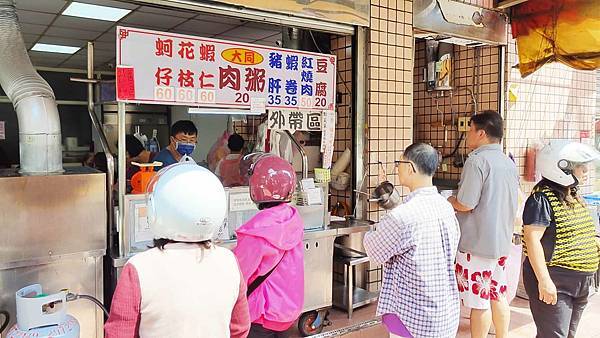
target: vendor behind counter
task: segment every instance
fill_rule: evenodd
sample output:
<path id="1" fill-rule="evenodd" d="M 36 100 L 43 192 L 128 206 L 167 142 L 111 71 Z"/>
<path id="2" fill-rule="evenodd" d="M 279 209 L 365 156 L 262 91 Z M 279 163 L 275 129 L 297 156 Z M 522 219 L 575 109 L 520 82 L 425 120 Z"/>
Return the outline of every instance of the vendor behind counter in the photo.
<path id="1" fill-rule="evenodd" d="M 242 158 L 242 152 L 244 147 L 245 141 L 242 136 L 233 133 L 228 139 L 228 146 L 230 153 L 229 155 L 219 161 L 216 168 L 215 173 L 220 179 L 225 187 L 232 187 L 244 185 L 244 180 L 240 174 L 240 162 Z"/>
<path id="2" fill-rule="evenodd" d="M 179 162 L 184 155 L 191 156 L 191 155 L 195 149 L 198 139 L 198 130 L 192 121 L 188 120 L 180 120 L 173 124 L 171 128 L 170 144 L 158 153 L 154 160 L 163 163 L 163 167 L 165 167 Z"/>

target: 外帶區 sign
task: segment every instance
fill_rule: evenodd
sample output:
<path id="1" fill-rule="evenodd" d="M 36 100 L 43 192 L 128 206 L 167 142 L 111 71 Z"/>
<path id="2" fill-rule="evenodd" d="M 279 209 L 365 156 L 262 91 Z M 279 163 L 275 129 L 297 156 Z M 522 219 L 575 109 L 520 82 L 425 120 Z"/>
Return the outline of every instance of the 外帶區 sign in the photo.
<path id="1" fill-rule="evenodd" d="M 335 94 L 336 56 L 260 46 L 255 45 L 125 27 L 117 27 L 117 100 L 122 102 L 179 105 L 226 108 L 250 109 L 252 101 L 265 99 L 267 109 L 333 110 L 335 105 Z"/>
<path id="2" fill-rule="evenodd" d="M 318 111 L 280 110 L 270 110 L 268 114 L 267 127 L 272 130 L 287 130 L 292 132 L 299 131 L 315 131 L 319 132 L 322 131 L 323 124 L 322 119 L 322 112 Z"/>

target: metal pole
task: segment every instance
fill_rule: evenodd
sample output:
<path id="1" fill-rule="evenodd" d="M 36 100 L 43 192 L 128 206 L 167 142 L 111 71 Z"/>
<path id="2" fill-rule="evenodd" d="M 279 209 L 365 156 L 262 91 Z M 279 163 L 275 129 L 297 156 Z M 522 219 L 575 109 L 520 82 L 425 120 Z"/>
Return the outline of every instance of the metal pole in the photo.
<path id="1" fill-rule="evenodd" d="M 501 115 L 505 122 L 505 132 L 506 130 L 506 123 L 508 111 L 507 109 L 506 94 L 507 85 L 506 80 L 506 63 L 506 46 L 500 45 L 498 48 L 499 80 L 498 87 L 498 113 Z M 502 141 L 504 146 L 505 151 L 507 147 L 506 138 L 506 134 Z"/>
<path id="2" fill-rule="evenodd" d="M 365 161 L 367 157 L 366 148 L 367 121 L 366 117 L 367 107 L 367 43 L 367 29 L 363 27 L 357 27 L 352 51 L 353 61 L 353 101 L 351 113 L 353 116 L 353 131 L 354 135 L 353 140 L 353 149 L 354 159 L 353 167 L 354 175 L 353 190 L 361 190 L 369 187 L 365 185 L 366 172 L 367 174 Z M 354 215 L 360 219 L 366 219 L 367 213 L 365 199 L 358 198 L 357 194 L 352 194 L 352 202 L 355 208 Z"/>
<path id="3" fill-rule="evenodd" d="M 126 190 L 126 163 L 125 159 L 126 155 L 126 142 L 125 138 L 126 134 L 126 119 L 125 102 L 118 102 L 118 176 L 118 192 L 119 196 L 118 217 L 119 245 L 119 252 L 122 256 L 125 247 L 123 230 L 124 226 L 124 211 L 125 207 L 124 202 Z"/>
<path id="4" fill-rule="evenodd" d="M 304 149 L 303 148 L 297 141 L 294 137 L 292 133 L 290 131 L 286 130 L 285 132 L 290 139 L 296 147 L 298 150 L 301 156 L 302 160 L 302 179 L 307 178 L 308 178 L 308 159 Z"/>
<path id="5" fill-rule="evenodd" d="M 87 87 L 88 90 L 87 95 L 88 99 L 87 103 L 88 111 L 90 117 L 94 128 L 99 135 L 101 146 L 106 156 L 107 164 L 107 218 L 108 222 L 107 243 L 109 248 L 108 252 L 110 253 L 114 247 L 113 244 L 114 214 L 113 184 L 114 180 L 115 164 L 114 157 L 110 150 L 109 145 L 101 124 L 95 114 L 94 103 L 94 46 L 93 42 L 88 42 L 87 47 L 87 80 L 88 78 Z"/>

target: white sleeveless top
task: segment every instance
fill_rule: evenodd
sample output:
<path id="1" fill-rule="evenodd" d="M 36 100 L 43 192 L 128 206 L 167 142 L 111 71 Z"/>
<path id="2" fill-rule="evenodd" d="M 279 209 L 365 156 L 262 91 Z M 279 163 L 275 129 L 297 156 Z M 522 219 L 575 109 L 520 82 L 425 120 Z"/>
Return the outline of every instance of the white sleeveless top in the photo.
<path id="1" fill-rule="evenodd" d="M 214 246 L 209 249 L 201 248 L 194 244 L 167 244 L 164 251 L 154 248 L 133 257 L 128 261 L 137 269 L 141 292 L 140 321 L 139 333 L 141 338 L 152 337 L 197 337 L 228 338 L 230 334 L 229 326 L 232 312 L 238 296 L 241 277 L 236 259 L 232 252 L 224 248 Z"/>

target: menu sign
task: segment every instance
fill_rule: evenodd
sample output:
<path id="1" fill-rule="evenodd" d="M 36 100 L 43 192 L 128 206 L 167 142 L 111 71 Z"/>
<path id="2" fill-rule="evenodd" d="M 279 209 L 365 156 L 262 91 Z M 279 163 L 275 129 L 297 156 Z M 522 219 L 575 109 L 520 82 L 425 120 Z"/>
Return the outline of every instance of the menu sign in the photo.
<path id="1" fill-rule="evenodd" d="M 123 102 L 248 109 L 264 101 L 266 109 L 334 110 L 335 94 L 336 56 L 331 55 L 259 46 L 252 44 L 241 43 L 126 27 L 117 27 L 117 100 Z"/>

